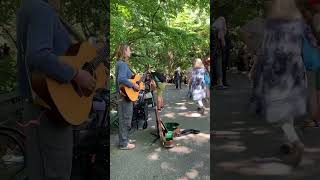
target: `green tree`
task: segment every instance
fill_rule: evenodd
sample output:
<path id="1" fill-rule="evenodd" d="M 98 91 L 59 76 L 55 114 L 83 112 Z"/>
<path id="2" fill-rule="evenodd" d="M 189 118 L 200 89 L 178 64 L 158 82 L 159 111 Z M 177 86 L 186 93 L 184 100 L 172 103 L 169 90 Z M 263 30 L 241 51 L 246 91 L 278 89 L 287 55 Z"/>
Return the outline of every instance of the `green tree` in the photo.
<path id="1" fill-rule="evenodd" d="M 180 66 L 183 68 L 190 66 L 193 58 L 197 57 L 201 58 L 209 54 L 209 30 L 210 18 L 209 14 L 210 8 L 209 0 L 168 0 L 164 1 L 144 0 L 134 0 L 130 1 L 120 0 L 110 0 L 111 18 L 111 33 L 110 42 L 111 56 L 120 43 L 126 43 L 130 45 L 134 54 L 138 54 L 131 58 L 132 68 L 138 72 L 142 72 L 146 64 L 148 64 L 171 75 L 176 66 Z M 115 59 L 112 55 L 111 70 L 111 74 L 114 74 Z M 173 57 L 169 58 L 168 53 L 172 51 Z"/>

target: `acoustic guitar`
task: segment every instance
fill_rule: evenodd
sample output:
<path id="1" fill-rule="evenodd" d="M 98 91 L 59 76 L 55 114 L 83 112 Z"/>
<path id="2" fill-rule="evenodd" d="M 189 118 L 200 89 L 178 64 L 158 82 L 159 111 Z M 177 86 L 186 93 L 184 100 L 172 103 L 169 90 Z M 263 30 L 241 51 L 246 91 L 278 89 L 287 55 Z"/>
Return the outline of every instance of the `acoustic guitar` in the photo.
<path id="1" fill-rule="evenodd" d="M 133 76 L 134 77 L 128 80 L 134 84 L 138 84 L 139 86 L 139 91 L 136 91 L 132 88 L 130 88 L 124 85 L 121 85 L 120 88 L 121 94 L 127 97 L 130 101 L 134 102 L 138 100 L 139 94 L 140 91 L 144 89 L 145 89 L 145 84 L 144 86 L 143 80 L 145 77 L 143 78 L 139 75 L 137 74 Z"/>
<path id="2" fill-rule="evenodd" d="M 82 69 L 87 71 L 91 73 L 96 81 L 96 86 L 94 91 L 88 96 L 84 96 L 79 93 L 79 88 L 72 83 L 61 83 L 40 73 L 34 72 L 31 75 L 31 82 L 32 88 L 35 93 L 39 98 L 38 101 L 44 103 L 44 106 L 49 107 L 50 113 L 56 115 L 69 123 L 73 125 L 79 125 L 86 121 L 88 118 L 91 110 L 93 97 L 95 90 L 101 88 L 105 88 L 106 78 L 106 73 L 105 68 L 103 62 L 107 59 L 103 55 L 98 57 L 96 48 L 88 42 L 84 42 L 75 45 L 71 48 L 69 50 L 65 55 L 60 57 L 60 60 L 66 64 L 70 65 L 76 69 Z"/>

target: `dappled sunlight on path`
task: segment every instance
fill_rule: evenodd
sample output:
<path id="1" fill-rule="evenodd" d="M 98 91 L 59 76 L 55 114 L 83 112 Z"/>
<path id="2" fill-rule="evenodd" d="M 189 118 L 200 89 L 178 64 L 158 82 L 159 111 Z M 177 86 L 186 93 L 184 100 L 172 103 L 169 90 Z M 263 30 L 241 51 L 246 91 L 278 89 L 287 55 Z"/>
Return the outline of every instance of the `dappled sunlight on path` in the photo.
<path id="1" fill-rule="evenodd" d="M 300 130 L 298 126 L 297 129 L 305 144 L 305 149 L 302 161 L 299 167 L 294 168 L 286 164 L 279 159 L 279 154 L 280 146 L 285 142 L 283 134 L 280 128 L 271 125 L 250 113 L 248 104 L 250 95 L 250 85 L 245 78 L 239 75 L 233 75 L 232 87 L 230 90 L 215 92 L 214 97 L 215 97 L 213 114 L 215 114 L 213 127 L 215 127 L 212 137 L 214 142 L 211 146 L 211 153 L 214 157 L 215 161 L 211 163 L 211 171 L 214 171 L 216 179 L 229 180 L 241 179 L 252 180 L 258 180 L 262 179 L 273 180 L 305 179 L 312 180 L 318 180 L 320 176 L 320 144 L 317 137 L 320 137 L 320 131 L 316 129 L 312 129 Z"/>
<path id="2" fill-rule="evenodd" d="M 176 91 L 173 86 L 168 85 L 164 96 L 165 105 L 164 109 L 160 114 L 164 122 L 176 122 L 180 124 L 181 130 L 188 129 L 195 129 L 200 130 L 200 133 L 184 135 L 174 138 L 175 147 L 168 149 L 161 147 L 158 140 L 155 144 L 151 144 L 154 138 L 150 133 L 155 131 L 155 117 L 152 109 L 149 112 L 151 119 L 148 129 L 141 131 L 137 131 L 132 134 L 132 138 L 137 140 L 137 148 L 131 151 L 121 151 L 116 148 L 117 141 L 117 134 L 113 135 L 113 145 L 111 148 L 111 178 L 116 177 L 115 179 L 122 180 L 127 180 L 123 171 L 125 170 L 142 180 L 157 179 L 173 180 L 182 179 L 197 179 L 210 180 L 210 121 L 209 116 L 211 108 L 207 107 L 203 116 L 197 112 L 197 105 L 192 100 L 185 98 L 186 89 Z"/>

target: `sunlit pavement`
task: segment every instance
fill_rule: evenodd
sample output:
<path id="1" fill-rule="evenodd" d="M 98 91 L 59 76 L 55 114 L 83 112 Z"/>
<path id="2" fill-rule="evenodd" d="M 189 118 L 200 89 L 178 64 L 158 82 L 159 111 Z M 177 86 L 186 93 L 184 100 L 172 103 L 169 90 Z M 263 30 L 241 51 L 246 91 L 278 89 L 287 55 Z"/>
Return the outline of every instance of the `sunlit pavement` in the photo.
<path id="1" fill-rule="evenodd" d="M 176 147 L 169 149 L 161 148 L 159 141 L 153 144 L 154 137 L 150 133 L 155 131 L 155 115 L 153 110 L 150 110 L 151 119 L 149 122 L 149 128 L 142 131 L 137 131 L 132 134 L 132 138 L 137 140 L 137 148 L 129 151 L 117 150 L 118 137 L 117 134 L 111 134 L 111 152 L 110 156 L 111 160 L 111 180 L 187 180 L 189 179 L 210 180 L 210 137 L 209 133 L 210 129 L 210 118 L 209 120 L 210 109 L 207 107 L 203 117 L 196 110 L 197 106 L 194 102 L 186 97 L 187 91 L 187 87 L 185 87 L 181 90 L 176 90 L 173 85 L 167 85 L 165 93 L 165 109 L 161 113 L 162 120 L 165 122 L 175 122 L 179 123 L 182 129 L 197 129 L 201 131 L 198 135 L 191 134 L 173 139 Z"/>
<path id="2" fill-rule="evenodd" d="M 244 75 L 232 75 L 231 83 L 232 87 L 228 90 L 214 92 L 214 101 L 212 111 L 213 111 L 214 121 L 212 122 L 215 130 L 215 135 L 211 137 L 215 143 L 211 147 L 211 154 L 214 160 L 211 164 L 211 169 L 215 175 L 211 178 L 219 180 L 233 180 L 237 179 L 250 180 L 272 180 L 301 179 L 316 180 L 320 179 L 320 129 L 314 128 L 302 130 L 301 127 L 297 127 L 299 134 L 302 138 L 306 146 L 303 160 L 301 166 L 297 168 L 293 168 L 284 164 L 278 159 L 274 155 L 283 141 L 283 136 L 281 131 L 276 127 L 272 127 L 264 121 L 257 119 L 249 113 L 248 102 L 250 90 L 250 84 Z"/>

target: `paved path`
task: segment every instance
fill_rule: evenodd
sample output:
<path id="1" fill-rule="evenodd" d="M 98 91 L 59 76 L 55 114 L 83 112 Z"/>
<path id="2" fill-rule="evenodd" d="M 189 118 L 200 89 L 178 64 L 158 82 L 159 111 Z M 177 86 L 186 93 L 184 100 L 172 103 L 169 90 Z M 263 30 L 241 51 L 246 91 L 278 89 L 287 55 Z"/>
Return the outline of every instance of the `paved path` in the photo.
<path id="1" fill-rule="evenodd" d="M 276 151 L 283 141 L 283 135 L 279 128 L 271 126 L 265 122 L 257 119 L 248 111 L 248 100 L 250 89 L 250 84 L 244 75 L 232 75 L 231 83 L 232 88 L 228 90 L 215 92 L 213 100 L 214 104 L 212 108 L 214 118 L 213 125 L 217 135 L 212 137 L 214 142 L 211 146 L 211 156 L 213 156 L 214 162 L 211 162 L 211 170 L 214 174 L 213 178 L 219 180 L 234 180 L 238 179 L 249 180 L 285 180 L 289 179 L 300 180 L 316 180 L 320 179 L 320 129 L 314 128 L 302 130 L 301 128 L 297 128 L 300 135 L 303 139 L 306 145 L 305 154 L 301 167 L 294 169 L 289 166 L 283 164 L 272 156 Z"/>
<path id="2" fill-rule="evenodd" d="M 152 110 L 150 110 L 151 120 L 149 121 L 150 127 L 142 131 L 137 131 L 132 134 L 132 138 L 137 140 L 137 147 L 135 150 L 127 151 L 122 151 L 117 149 L 117 134 L 111 134 L 111 151 L 110 155 L 111 161 L 111 180 L 186 180 L 190 179 L 209 180 L 210 168 L 210 137 L 209 132 L 210 128 L 209 119 L 209 108 L 206 108 L 205 115 L 201 116 L 196 111 L 196 107 L 197 107 L 193 101 L 186 98 L 186 93 L 187 87 L 185 87 L 181 90 L 176 90 L 172 85 L 168 85 L 165 92 L 165 110 L 161 114 L 163 121 L 168 122 L 172 121 L 180 123 L 182 129 L 189 129 L 187 128 L 199 129 L 202 133 L 195 135 L 189 135 L 181 137 L 175 139 L 176 146 L 171 149 L 166 149 L 161 147 L 158 140 L 155 144 L 151 144 L 154 138 L 150 133 L 155 131 L 155 116 Z"/>

